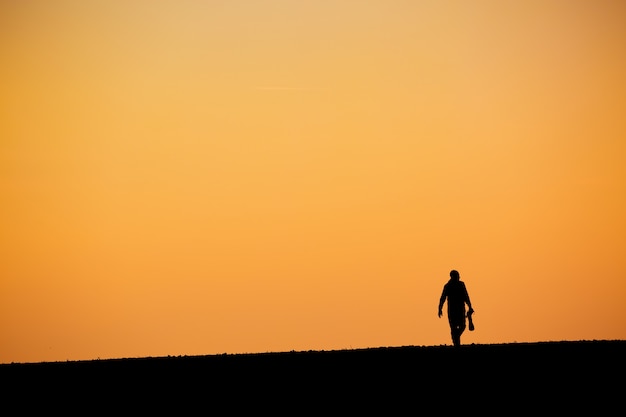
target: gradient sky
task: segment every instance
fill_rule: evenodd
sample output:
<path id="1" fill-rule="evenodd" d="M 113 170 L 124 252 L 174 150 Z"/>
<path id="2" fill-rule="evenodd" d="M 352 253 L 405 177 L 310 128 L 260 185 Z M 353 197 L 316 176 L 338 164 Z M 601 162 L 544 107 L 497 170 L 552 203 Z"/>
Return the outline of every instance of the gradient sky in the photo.
<path id="1" fill-rule="evenodd" d="M 626 3 L 621 1 L 487 1 L 327 0 L 169 1 L 105 0 L 85 1 L 1 0 L 0 11 L 0 363 L 160 356 L 451 344 L 447 319 L 437 317 L 437 303 L 450 269 L 458 269 L 474 303 L 476 331 L 463 335 L 463 343 L 495 343 L 626 338 Z"/>

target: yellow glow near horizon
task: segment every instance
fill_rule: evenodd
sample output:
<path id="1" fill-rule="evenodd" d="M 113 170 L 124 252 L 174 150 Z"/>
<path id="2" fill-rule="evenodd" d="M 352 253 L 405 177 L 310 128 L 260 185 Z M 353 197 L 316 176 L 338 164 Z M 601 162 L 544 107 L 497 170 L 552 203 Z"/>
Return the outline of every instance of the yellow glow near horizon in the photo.
<path id="1" fill-rule="evenodd" d="M 362 1 L 33 1 L 0 3 L 0 193 L 0 363 L 128 357 L 450 344 L 447 321 L 436 317 L 438 297 L 451 269 L 458 269 L 473 299 L 477 331 L 464 333 L 463 343 L 626 338 L 626 164 L 626 47 L 626 5 L 615 1 L 446 2 Z"/>

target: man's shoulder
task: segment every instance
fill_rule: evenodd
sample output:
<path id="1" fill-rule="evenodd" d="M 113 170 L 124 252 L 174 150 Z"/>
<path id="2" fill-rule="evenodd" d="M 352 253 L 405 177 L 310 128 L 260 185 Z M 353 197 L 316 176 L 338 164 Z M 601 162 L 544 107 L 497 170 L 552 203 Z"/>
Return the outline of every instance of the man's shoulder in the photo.
<path id="1" fill-rule="evenodd" d="M 465 288 L 465 284 L 464 282 L 459 280 L 460 281 L 450 281 L 446 283 L 445 287 L 458 289 L 463 288 Z"/>

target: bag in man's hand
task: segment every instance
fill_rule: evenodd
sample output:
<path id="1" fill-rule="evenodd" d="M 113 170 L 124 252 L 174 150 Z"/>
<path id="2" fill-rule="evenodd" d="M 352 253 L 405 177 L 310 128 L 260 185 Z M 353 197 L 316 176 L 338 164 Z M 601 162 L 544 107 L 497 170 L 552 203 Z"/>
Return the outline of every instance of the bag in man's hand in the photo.
<path id="1" fill-rule="evenodd" d="M 475 329 L 472 316 L 474 312 L 473 310 L 469 310 L 467 314 L 468 322 L 468 327 L 469 331 L 474 331 Z"/>

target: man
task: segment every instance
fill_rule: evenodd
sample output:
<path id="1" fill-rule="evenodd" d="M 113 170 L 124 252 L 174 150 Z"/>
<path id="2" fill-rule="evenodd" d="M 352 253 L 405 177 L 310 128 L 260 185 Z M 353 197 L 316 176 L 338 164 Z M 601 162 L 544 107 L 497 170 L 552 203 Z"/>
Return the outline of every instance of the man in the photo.
<path id="1" fill-rule="evenodd" d="M 444 286 L 440 299 L 438 309 L 438 315 L 441 319 L 443 304 L 447 301 L 447 309 L 448 319 L 451 331 L 452 342 L 455 347 L 460 346 L 460 338 L 466 327 L 466 311 L 465 304 L 469 309 L 467 313 L 471 315 L 474 311 L 464 282 L 460 280 L 460 273 L 453 269 L 450 273 L 450 280 Z"/>

